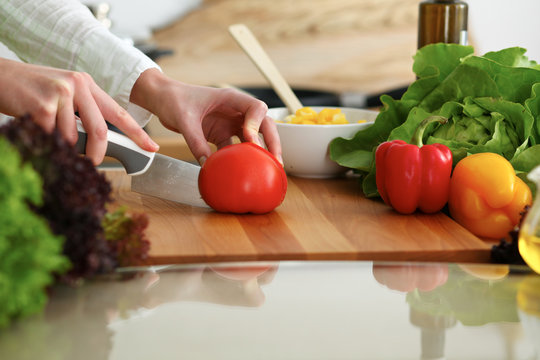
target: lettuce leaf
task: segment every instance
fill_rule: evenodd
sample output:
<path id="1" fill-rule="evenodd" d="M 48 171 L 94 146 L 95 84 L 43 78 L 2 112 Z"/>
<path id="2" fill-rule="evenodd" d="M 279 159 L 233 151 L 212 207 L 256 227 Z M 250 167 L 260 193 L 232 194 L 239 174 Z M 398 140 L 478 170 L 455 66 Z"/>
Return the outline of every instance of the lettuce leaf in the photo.
<path id="1" fill-rule="evenodd" d="M 64 273 L 70 267 L 69 260 L 61 254 L 65 238 L 53 234 L 46 220 L 33 212 L 32 207 L 43 202 L 42 179 L 30 164 L 23 162 L 16 148 L 0 135 L 0 153 L 2 157 L 0 164 L 0 302 L 0 331 L 16 319 L 40 312 L 46 304 L 47 300 L 46 288 L 54 283 L 54 275 Z"/>
<path id="2" fill-rule="evenodd" d="M 500 154 L 510 161 L 521 177 L 540 164 L 540 66 L 525 56 L 526 50 L 518 47 L 509 48 L 479 56 L 473 55 L 474 49 L 469 46 L 442 43 L 425 46 L 415 54 L 413 69 L 418 78 L 408 89 L 400 100 L 384 95 L 380 98 L 384 105 L 373 125 L 360 131 L 351 139 L 337 138 L 330 143 L 330 157 L 340 165 L 351 168 L 361 175 L 364 194 L 369 197 L 378 196 L 375 181 L 374 153 L 377 146 L 384 141 L 399 139 L 410 141 L 417 126 L 428 116 L 437 115 L 446 117 L 449 121 L 445 124 L 433 124 L 424 131 L 424 144 L 439 143 L 447 145 L 452 151 L 455 164 L 467 155 L 482 152 L 494 152 Z"/>

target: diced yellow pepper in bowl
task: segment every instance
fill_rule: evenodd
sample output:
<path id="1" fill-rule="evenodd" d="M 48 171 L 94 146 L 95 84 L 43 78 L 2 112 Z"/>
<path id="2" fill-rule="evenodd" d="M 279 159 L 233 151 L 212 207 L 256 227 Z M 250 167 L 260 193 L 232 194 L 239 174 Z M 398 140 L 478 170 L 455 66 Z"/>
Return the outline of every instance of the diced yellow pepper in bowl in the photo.
<path id="1" fill-rule="evenodd" d="M 337 108 L 324 108 L 318 113 L 310 107 L 304 107 L 299 109 L 298 109 L 294 115 L 290 115 L 285 118 L 283 122 L 293 124 L 316 125 L 327 125 L 350 124 L 346 118 L 345 114 L 341 112 L 341 109 Z M 359 120 L 358 123 L 366 122 L 366 120 Z"/>

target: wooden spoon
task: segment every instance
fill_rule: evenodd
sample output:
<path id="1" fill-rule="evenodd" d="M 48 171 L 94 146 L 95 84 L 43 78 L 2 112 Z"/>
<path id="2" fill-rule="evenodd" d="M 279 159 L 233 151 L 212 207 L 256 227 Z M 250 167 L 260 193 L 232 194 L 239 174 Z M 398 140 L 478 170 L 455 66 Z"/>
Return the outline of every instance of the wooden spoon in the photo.
<path id="1" fill-rule="evenodd" d="M 243 50 L 249 57 L 270 84 L 279 97 L 284 103 L 290 112 L 293 114 L 303 106 L 283 77 L 253 34 L 245 24 L 234 24 L 229 27 L 229 32 Z"/>

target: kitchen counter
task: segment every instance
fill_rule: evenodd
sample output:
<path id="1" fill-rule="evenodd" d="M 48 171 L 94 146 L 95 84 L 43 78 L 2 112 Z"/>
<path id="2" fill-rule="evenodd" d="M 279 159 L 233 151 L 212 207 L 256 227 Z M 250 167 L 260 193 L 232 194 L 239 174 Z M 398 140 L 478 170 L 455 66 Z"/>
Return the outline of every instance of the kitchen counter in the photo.
<path id="1" fill-rule="evenodd" d="M 207 263 L 211 262 L 259 260 L 270 261 L 295 260 L 377 260 L 471 262 L 489 262 L 491 244 L 478 238 L 459 225 L 442 212 L 429 215 L 418 213 L 410 215 L 400 215 L 379 200 L 364 198 L 358 180 L 353 176 L 320 180 L 288 177 L 288 190 L 284 202 L 272 212 L 264 215 L 239 215 L 218 213 L 210 209 L 193 207 L 136 193 L 130 191 L 130 179 L 123 170 L 107 170 L 105 174 L 113 185 L 113 196 L 117 205 L 125 205 L 133 211 L 141 211 L 148 214 L 150 223 L 146 233 L 151 243 L 150 264 Z"/>
<path id="2" fill-rule="evenodd" d="M 38 359 L 74 360 L 203 359 L 437 359 L 537 359 L 540 349 L 540 276 L 530 273 L 524 268 L 508 268 L 486 265 L 474 268 L 469 265 L 440 263 L 320 262 L 285 262 L 238 264 L 198 264 L 158 267 L 136 270 L 123 269 L 115 279 L 96 279 L 76 288 L 57 286 L 50 291 L 50 301 L 43 314 L 27 318 L 0 332 L 0 357 L 7 360 Z"/>

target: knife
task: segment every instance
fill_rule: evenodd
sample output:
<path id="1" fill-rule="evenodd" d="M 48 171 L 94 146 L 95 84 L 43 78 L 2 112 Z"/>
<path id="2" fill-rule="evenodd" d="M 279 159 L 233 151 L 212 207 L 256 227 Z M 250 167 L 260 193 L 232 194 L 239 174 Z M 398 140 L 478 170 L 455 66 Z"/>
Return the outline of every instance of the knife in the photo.
<path id="1" fill-rule="evenodd" d="M 198 186 L 198 177 L 200 170 L 200 166 L 196 165 L 160 154 L 143 150 L 129 138 L 117 132 L 109 130 L 107 136 L 107 146 L 106 155 L 119 160 L 131 178 L 131 190 L 140 193 L 193 206 L 209 208 L 201 197 Z M 84 154 L 86 149 L 87 135 L 81 122 L 77 120 L 78 139 L 75 147 L 79 153 Z"/>

